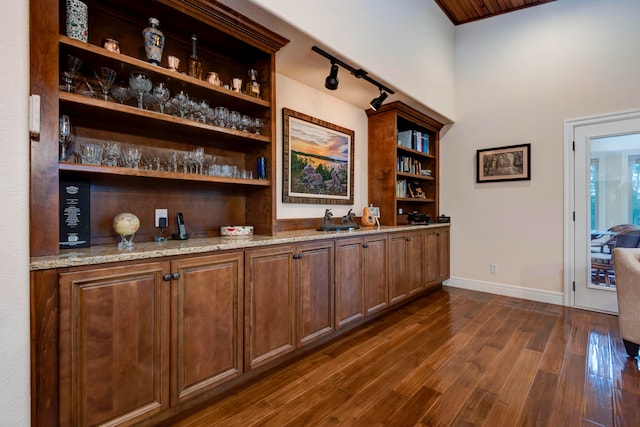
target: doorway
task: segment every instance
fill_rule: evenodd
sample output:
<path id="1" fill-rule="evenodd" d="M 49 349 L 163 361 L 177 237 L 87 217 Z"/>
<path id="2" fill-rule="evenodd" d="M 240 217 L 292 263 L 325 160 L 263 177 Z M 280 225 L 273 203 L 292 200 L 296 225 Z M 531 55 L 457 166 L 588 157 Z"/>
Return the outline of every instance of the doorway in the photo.
<path id="1" fill-rule="evenodd" d="M 602 312 L 617 313 L 617 301 L 613 263 L 611 256 L 612 249 L 629 241 L 627 230 L 640 229 L 640 111 L 565 121 L 566 166 L 565 171 L 565 251 L 565 304 Z"/>

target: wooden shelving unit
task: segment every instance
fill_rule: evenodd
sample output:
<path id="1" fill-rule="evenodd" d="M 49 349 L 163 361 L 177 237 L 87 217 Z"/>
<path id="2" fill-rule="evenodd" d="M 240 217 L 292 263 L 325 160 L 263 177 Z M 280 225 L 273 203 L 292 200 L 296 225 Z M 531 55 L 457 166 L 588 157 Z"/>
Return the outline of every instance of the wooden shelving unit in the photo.
<path id="1" fill-rule="evenodd" d="M 31 254 L 35 256 L 59 253 L 59 184 L 71 180 L 89 180 L 91 188 L 91 245 L 117 242 L 117 238 L 111 229 L 110 219 L 122 211 L 134 212 L 142 222 L 135 239 L 151 240 L 157 231 L 154 226 L 154 208 L 167 208 L 171 218 L 183 211 L 192 237 L 216 236 L 221 225 L 253 225 L 256 233 L 270 235 L 275 231 L 275 53 L 289 41 L 221 4 L 210 0 L 135 2 L 124 0 L 85 0 L 89 10 L 89 39 L 87 43 L 65 36 L 65 0 L 35 0 L 31 2 L 31 92 L 40 95 L 42 116 L 40 137 L 31 144 Z M 197 101 L 207 100 L 210 107 L 221 106 L 265 122 L 259 134 L 138 108 L 134 98 L 121 104 L 114 99 L 93 98 L 59 89 L 68 54 L 82 59 L 80 84 L 92 80 L 94 69 L 107 66 L 117 72 L 116 80 L 127 82 L 132 71 L 145 71 L 153 83 L 162 82 L 169 88 L 172 96 L 182 91 Z M 144 152 L 159 151 L 185 153 L 201 147 L 209 159 L 253 172 L 256 179 L 256 158 L 264 155 L 267 165 L 267 180 L 236 178 L 187 173 L 58 162 L 58 117 L 69 115 L 75 134 L 75 145 L 70 150 L 78 153 L 83 144 L 105 145 L 110 142 L 139 147 Z M 198 58 L 203 64 L 204 74 L 216 70 L 224 84 L 236 76 L 246 81 L 248 69 L 257 69 L 262 98 L 255 98 L 184 74 L 191 47 L 191 33 L 198 35 Z M 162 63 L 157 66 L 146 61 L 141 33 L 151 16 L 158 18 L 166 39 Z M 121 53 L 112 52 L 101 47 L 104 37 L 119 40 Z M 181 58 L 182 65 L 177 72 L 167 68 L 165 59 L 169 54 Z M 175 222 L 170 220 L 170 232 Z"/>
<path id="2" fill-rule="evenodd" d="M 444 124 L 400 102 L 392 102 L 375 111 L 367 109 L 369 140 L 368 158 L 369 178 L 368 182 L 369 194 L 369 203 L 379 207 L 381 216 L 380 221 L 382 225 L 399 225 L 408 223 L 408 213 L 415 212 L 427 214 L 434 222 L 439 214 L 439 167 L 438 163 L 439 153 L 439 132 Z M 398 135 L 402 132 L 417 132 L 418 137 L 425 136 L 412 147 L 400 144 Z"/>

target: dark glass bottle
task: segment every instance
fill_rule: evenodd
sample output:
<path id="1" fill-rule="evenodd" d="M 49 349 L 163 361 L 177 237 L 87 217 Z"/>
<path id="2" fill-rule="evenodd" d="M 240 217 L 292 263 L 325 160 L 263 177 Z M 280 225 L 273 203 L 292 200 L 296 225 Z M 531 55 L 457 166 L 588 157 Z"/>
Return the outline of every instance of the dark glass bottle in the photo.
<path id="1" fill-rule="evenodd" d="M 202 63 L 198 60 L 197 53 L 197 36 L 193 33 L 191 37 L 192 43 L 192 50 L 191 54 L 188 59 L 188 75 L 195 78 L 200 79 L 202 78 Z"/>

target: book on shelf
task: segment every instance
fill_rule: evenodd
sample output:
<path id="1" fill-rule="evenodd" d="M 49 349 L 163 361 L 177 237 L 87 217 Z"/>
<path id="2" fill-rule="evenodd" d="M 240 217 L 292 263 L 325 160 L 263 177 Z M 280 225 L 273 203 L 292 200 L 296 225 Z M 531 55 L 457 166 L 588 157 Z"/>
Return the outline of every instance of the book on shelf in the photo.
<path id="1" fill-rule="evenodd" d="M 408 130 L 404 131 L 397 131 L 397 139 L 398 145 L 403 147 L 424 153 L 429 155 L 429 135 L 420 131 L 416 130 Z"/>

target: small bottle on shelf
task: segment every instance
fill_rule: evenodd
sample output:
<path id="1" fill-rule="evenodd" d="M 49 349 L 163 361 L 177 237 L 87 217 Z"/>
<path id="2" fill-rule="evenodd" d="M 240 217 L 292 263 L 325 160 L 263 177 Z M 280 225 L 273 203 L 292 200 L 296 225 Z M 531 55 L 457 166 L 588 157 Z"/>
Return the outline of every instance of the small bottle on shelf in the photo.
<path id="1" fill-rule="evenodd" d="M 145 28 L 142 33 L 144 41 L 144 46 L 148 61 L 153 64 L 159 65 L 161 60 L 165 41 L 165 38 L 163 34 L 158 28 L 159 24 L 159 20 L 153 17 L 149 18 L 149 27 Z"/>
<path id="2" fill-rule="evenodd" d="M 192 43 L 192 50 L 191 54 L 188 59 L 188 75 L 195 78 L 200 79 L 202 78 L 202 63 L 198 60 L 197 53 L 197 36 L 193 33 L 191 37 Z"/>
<path id="3" fill-rule="evenodd" d="M 250 69 L 248 72 L 249 77 L 249 81 L 247 82 L 246 89 L 246 94 L 253 97 L 260 99 L 261 98 L 260 89 L 260 85 L 257 80 L 257 76 L 258 72 L 256 69 Z"/>

